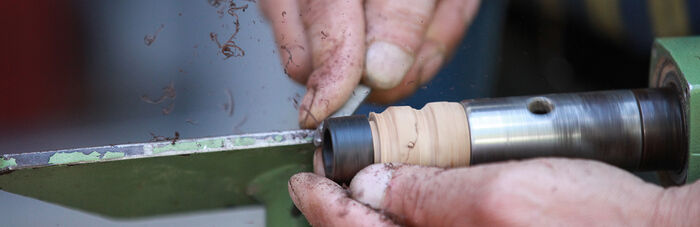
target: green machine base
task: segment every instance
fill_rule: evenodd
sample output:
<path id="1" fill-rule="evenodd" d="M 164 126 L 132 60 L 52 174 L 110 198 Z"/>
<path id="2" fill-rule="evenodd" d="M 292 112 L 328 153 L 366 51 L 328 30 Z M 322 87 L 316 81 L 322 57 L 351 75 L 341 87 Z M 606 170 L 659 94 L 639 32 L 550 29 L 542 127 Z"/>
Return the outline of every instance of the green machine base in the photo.
<path id="1" fill-rule="evenodd" d="M 313 131 L 299 130 L 283 132 L 237 135 L 233 136 L 135 144 L 4 155 L 0 159 L 0 189 L 10 192 L 112 218 L 134 218 L 158 215 L 259 204 L 264 205 L 266 210 L 266 222 L 268 226 L 308 226 L 306 220 L 294 208 L 287 190 L 287 181 L 293 174 L 304 171 L 312 171 L 311 166 L 314 147 L 312 143 Z"/>
<path id="2" fill-rule="evenodd" d="M 650 79 L 649 83 L 651 87 L 672 87 L 677 91 L 683 110 L 684 123 L 687 137 L 687 147 L 688 153 L 686 166 L 679 171 L 667 172 L 661 172 L 660 177 L 663 184 L 672 185 L 677 185 L 687 183 L 691 183 L 700 178 L 700 37 L 681 37 L 677 38 L 665 38 L 656 40 L 651 54 Z"/>

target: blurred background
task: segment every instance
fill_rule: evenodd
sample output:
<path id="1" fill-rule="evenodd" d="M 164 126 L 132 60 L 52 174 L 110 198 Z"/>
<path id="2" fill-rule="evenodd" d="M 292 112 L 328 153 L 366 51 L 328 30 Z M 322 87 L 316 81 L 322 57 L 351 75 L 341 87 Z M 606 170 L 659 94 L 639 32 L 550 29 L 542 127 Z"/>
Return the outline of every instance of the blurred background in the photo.
<path id="1" fill-rule="evenodd" d="M 0 4 L 3 31 L 0 39 L 5 47 L 0 56 L 0 107 L 0 153 L 19 153 L 67 148 L 150 141 L 158 136 L 173 137 L 176 131 L 182 138 L 191 138 L 298 128 L 295 103 L 304 93 L 304 87 L 294 83 L 286 77 L 280 66 L 271 31 L 254 3 L 247 1 L 236 3 L 249 8 L 237 12 L 240 30 L 233 40 L 241 49 L 240 56 L 225 57 L 216 43 L 224 44 L 235 31 L 235 18 L 227 13 L 228 3 L 205 0 L 193 1 L 137 0 L 115 1 L 72 0 L 68 1 L 7 1 Z M 0 191 L 0 216 L 6 226 L 135 226 L 264 225 L 264 211 L 262 207 L 239 208 L 195 214 L 189 214 L 140 220 L 113 220 Z"/>
<path id="2" fill-rule="evenodd" d="M 282 69 L 270 29 L 253 0 L 233 0 L 241 9 L 236 11 L 237 18 L 226 12 L 229 1 L 203 0 L 192 1 L 158 0 L 72 0 L 68 1 L 4 1 L 0 6 L 3 49 L 0 58 L 0 154 L 151 141 L 159 136 L 169 137 L 177 133 L 183 138 L 189 138 L 292 129 L 297 128 L 297 106 L 306 89 L 287 78 Z M 420 107 L 429 101 L 457 101 L 471 98 L 647 87 L 650 47 L 654 36 L 688 35 L 699 31 L 692 12 L 699 9 L 697 1 L 569 0 L 530 0 L 526 1 L 484 0 L 478 15 L 455 55 L 434 80 L 422 87 L 411 97 L 396 104 Z M 264 225 L 264 208 L 247 207 L 133 220 L 114 220 L 0 191 L 0 217 L 7 226 L 213 226 Z M 357 113 L 383 110 L 387 106 L 364 104 Z M 238 47 L 227 54 L 221 52 L 221 46 L 229 39 Z"/>

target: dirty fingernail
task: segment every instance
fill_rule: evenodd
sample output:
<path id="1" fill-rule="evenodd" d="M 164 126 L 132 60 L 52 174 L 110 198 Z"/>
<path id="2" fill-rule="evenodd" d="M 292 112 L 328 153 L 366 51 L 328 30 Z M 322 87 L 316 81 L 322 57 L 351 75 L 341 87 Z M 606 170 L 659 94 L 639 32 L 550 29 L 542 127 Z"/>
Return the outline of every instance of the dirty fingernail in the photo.
<path id="1" fill-rule="evenodd" d="M 375 209 L 380 209 L 386 193 L 389 184 L 393 176 L 394 168 L 388 168 L 383 164 L 374 164 L 360 171 L 353 179 L 350 185 L 351 196 L 355 199 Z"/>
<path id="2" fill-rule="evenodd" d="M 315 128 L 320 122 L 316 115 L 320 115 L 313 112 L 318 111 L 313 108 L 313 102 L 316 95 L 316 90 L 312 88 L 307 88 L 307 92 L 303 98 L 302 103 L 299 107 L 299 124 L 301 128 L 306 128 L 308 129 Z M 325 117 L 324 115 L 320 117 Z"/>
<path id="3" fill-rule="evenodd" d="M 367 50 L 366 57 L 366 68 L 365 83 L 373 87 L 383 89 L 389 89 L 394 87 L 399 84 L 413 63 L 414 57 L 395 44 L 381 41 L 374 41 Z"/>
<path id="4" fill-rule="evenodd" d="M 290 197 L 295 204 L 298 204 L 299 200 L 295 190 L 295 187 L 299 180 L 298 173 L 297 175 L 293 175 L 288 182 L 288 189 Z"/>

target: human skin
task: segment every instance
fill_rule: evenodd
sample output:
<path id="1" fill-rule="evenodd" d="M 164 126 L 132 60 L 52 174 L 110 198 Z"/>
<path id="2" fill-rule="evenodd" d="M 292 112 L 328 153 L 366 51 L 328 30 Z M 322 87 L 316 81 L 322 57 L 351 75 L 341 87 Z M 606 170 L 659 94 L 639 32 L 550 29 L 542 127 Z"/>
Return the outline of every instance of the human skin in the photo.
<path id="1" fill-rule="evenodd" d="M 477 11 L 480 0 L 364 0 L 333 1 L 325 0 L 260 0 L 259 4 L 262 11 L 271 24 L 279 50 L 281 61 L 286 73 L 292 79 L 307 86 L 307 91 L 299 107 L 299 123 L 302 128 L 313 128 L 343 105 L 350 96 L 355 86 L 362 82 L 374 88 L 369 100 L 380 103 L 390 103 L 410 94 L 433 77 L 455 48 L 463 36 Z"/>
<path id="2" fill-rule="evenodd" d="M 678 187 L 663 188 L 646 182 L 623 170 L 597 161 L 555 158 L 543 158 L 530 160 L 480 165 L 466 168 L 445 169 L 396 164 L 374 164 L 357 173 L 347 190 L 325 177 L 312 173 L 300 173 L 293 176 L 288 185 L 291 198 L 313 226 L 393 226 L 397 225 L 420 226 L 521 226 L 526 225 L 547 226 L 693 226 L 700 223 L 700 182 Z"/>
<path id="3" fill-rule="evenodd" d="M 623 170 L 595 161 L 549 158 L 481 165 L 467 168 L 445 169 L 404 165 L 375 164 L 359 172 L 347 189 L 317 174 L 303 173 L 292 176 L 288 186 L 292 200 L 313 226 L 450 226 L 483 225 L 514 226 L 527 225 L 690 226 L 700 223 L 700 183 L 679 187 L 663 188 L 645 182 Z M 359 1 L 259 0 L 261 8 L 273 27 L 283 67 L 290 78 L 308 87 L 299 109 L 299 125 L 311 129 L 340 107 L 349 97 L 354 87 L 362 81 L 374 88 L 369 100 L 381 103 L 393 102 L 408 95 L 434 76 L 463 36 L 478 7 L 479 0 L 408 0 L 404 1 L 374 0 Z M 315 172 L 323 174 L 322 166 L 315 162 Z"/>

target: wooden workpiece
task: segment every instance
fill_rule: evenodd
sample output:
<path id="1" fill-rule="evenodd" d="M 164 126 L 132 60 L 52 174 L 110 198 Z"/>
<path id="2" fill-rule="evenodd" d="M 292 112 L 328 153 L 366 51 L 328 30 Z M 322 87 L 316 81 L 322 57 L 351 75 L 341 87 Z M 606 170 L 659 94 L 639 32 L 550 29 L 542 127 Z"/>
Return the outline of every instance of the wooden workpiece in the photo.
<path id="1" fill-rule="evenodd" d="M 422 109 L 417 110 L 407 106 L 390 107 L 381 113 L 370 113 L 369 122 L 372 131 L 375 163 L 399 162 L 403 163 L 442 167 L 449 167 L 468 166 L 470 162 L 470 143 L 469 126 L 465 110 L 462 104 L 453 102 L 434 102 L 426 104 Z"/>

